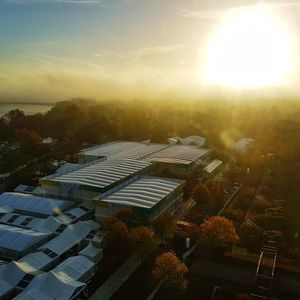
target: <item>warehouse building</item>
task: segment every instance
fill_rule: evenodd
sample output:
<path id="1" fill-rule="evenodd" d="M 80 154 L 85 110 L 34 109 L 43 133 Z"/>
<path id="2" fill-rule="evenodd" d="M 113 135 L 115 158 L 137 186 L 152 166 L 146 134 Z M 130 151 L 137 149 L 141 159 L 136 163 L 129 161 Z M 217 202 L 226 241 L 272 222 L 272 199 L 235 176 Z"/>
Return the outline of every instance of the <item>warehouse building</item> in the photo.
<path id="1" fill-rule="evenodd" d="M 146 142 L 119 141 L 109 143 L 82 150 L 78 155 L 78 159 L 80 163 L 86 163 L 94 160 L 101 159 L 116 158 L 118 157 L 136 159 L 141 159 L 151 154 L 169 146 L 162 144 L 157 144 Z"/>
<path id="2" fill-rule="evenodd" d="M 103 193 L 109 190 L 117 189 L 121 185 L 126 185 L 128 181 L 134 180 L 134 177 L 143 174 L 150 173 L 151 169 L 151 162 L 119 158 L 121 159 L 113 159 L 97 162 L 93 164 L 83 165 L 78 169 L 64 174 L 57 173 L 40 179 L 40 183 L 42 187 L 42 193 L 63 199 L 66 199 L 78 202 L 85 200 L 90 200 Z"/>
<path id="3" fill-rule="evenodd" d="M 145 159 L 153 163 L 154 163 L 154 172 L 157 174 L 161 174 L 165 176 L 172 175 L 172 176 L 183 177 L 188 176 L 191 172 L 195 170 L 202 165 L 202 163 L 208 160 L 210 156 L 210 150 L 206 149 L 199 148 L 191 146 L 179 145 L 174 145 L 150 155 Z"/>
<path id="4" fill-rule="evenodd" d="M 101 219 L 105 217 L 114 215 L 120 208 L 127 207 L 131 207 L 137 218 L 142 221 L 147 222 L 151 221 L 161 214 L 167 212 L 172 213 L 182 201 L 183 197 L 183 191 L 184 181 L 172 179 L 161 178 L 157 177 L 143 176 L 138 178 L 134 181 L 123 187 L 119 187 L 116 191 L 109 191 L 94 199 L 98 204 L 96 207 L 96 218 Z"/>

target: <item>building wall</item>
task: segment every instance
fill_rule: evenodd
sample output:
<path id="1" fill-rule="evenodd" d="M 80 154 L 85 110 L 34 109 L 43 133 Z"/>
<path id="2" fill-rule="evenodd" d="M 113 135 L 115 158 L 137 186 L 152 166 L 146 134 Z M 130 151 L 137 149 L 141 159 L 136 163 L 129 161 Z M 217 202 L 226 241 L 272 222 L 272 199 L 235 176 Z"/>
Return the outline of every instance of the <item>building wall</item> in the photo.
<path id="1" fill-rule="evenodd" d="M 183 191 L 184 183 L 171 193 L 164 198 L 158 203 L 150 209 L 138 208 L 135 207 L 117 204 L 109 203 L 99 200 L 94 200 L 93 204 L 95 208 L 95 217 L 97 221 L 100 221 L 107 217 L 112 217 L 119 209 L 124 208 L 131 208 L 137 217 L 137 220 L 145 223 L 150 222 L 156 218 L 163 213 L 173 213 L 174 211 L 183 200 Z"/>

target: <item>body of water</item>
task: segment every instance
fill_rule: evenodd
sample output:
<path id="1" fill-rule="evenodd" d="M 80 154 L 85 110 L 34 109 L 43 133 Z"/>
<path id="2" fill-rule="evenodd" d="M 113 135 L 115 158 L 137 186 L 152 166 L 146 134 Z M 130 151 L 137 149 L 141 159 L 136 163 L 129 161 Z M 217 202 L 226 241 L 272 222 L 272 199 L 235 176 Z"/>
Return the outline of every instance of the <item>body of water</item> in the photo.
<path id="1" fill-rule="evenodd" d="M 31 115 L 37 113 L 44 113 L 50 110 L 52 107 L 51 105 L 35 104 L 26 104 L 22 103 L 22 104 L 15 103 L 11 104 L 5 103 L 0 103 L 0 117 L 12 110 L 17 109 L 21 110 L 22 111 L 27 115 Z"/>

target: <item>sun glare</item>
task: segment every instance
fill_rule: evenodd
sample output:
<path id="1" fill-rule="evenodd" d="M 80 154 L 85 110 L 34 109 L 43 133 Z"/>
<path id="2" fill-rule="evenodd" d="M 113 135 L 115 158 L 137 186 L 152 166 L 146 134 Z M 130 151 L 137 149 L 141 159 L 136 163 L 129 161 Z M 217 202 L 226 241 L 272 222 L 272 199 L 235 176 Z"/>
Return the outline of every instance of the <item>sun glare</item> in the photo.
<path id="1" fill-rule="evenodd" d="M 292 68 L 293 54 L 293 43 L 289 31 L 282 21 L 269 10 L 265 7 L 258 6 L 227 17 L 213 35 L 208 45 L 204 66 L 204 72 L 201 77 L 207 84 L 214 84 L 237 88 L 253 88 L 285 84 L 287 82 Z"/>

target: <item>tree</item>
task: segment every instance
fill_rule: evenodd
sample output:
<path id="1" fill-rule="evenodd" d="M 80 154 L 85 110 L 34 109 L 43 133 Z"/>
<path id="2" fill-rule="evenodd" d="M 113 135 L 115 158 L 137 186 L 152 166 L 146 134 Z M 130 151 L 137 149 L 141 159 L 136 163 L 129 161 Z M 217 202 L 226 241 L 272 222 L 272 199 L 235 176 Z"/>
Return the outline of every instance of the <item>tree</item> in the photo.
<path id="1" fill-rule="evenodd" d="M 229 220 L 223 217 L 218 216 L 214 216 L 209 218 L 203 222 L 200 226 L 200 240 L 203 244 L 211 249 L 218 250 L 224 250 L 230 248 L 233 244 L 237 243 L 239 239 L 236 233 L 233 223 Z"/>
<path id="2" fill-rule="evenodd" d="M 179 294 L 183 294 L 187 287 L 187 282 L 186 277 L 188 270 L 185 264 L 179 260 L 174 252 L 166 252 L 157 257 L 156 256 L 154 267 L 152 270 L 152 276 L 153 280 L 157 283 L 163 280 L 164 282 L 163 288 L 168 296 L 172 299 L 175 296 Z"/>
<path id="3" fill-rule="evenodd" d="M 154 220 L 152 224 L 156 233 L 158 237 L 166 241 L 166 240 L 171 238 L 173 237 L 176 230 L 176 221 L 175 217 L 170 214 L 166 213 L 161 215 Z"/>
<path id="4" fill-rule="evenodd" d="M 250 300 L 250 296 L 249 295 L 245 293 L 243 293 L 236 295 L 236 298 L 234 299 L 239 300 Z"/>
<path id="5" fill-rule="evenodd" d="M 104 231 L 110 231 L 112 227 L 118 220 L 116 217 L 108 217 L 104 219 L 101 223 L 101 229 Z"/>
<path id="6" fill-rule="evenodd" d="M 240 228 L 239 235 L 240 233 L 240 241 L 241 245 L 245 247 L 251 251 L 259 251 L 261 247 L 264 240 L 264 238 L 263 233 L 256 228 L 252 225 L 247 223 L 244 223 Z"/>
<path id="7" fill-rule="evenodd" d="M 128 230 L 127 226 L 124 222 L 118 221 L 112 225 L 109 233 L 107 236 L 107 243 L 110 248 L 115 252 L 122 254 L 123 254 L 126 249 L 127 249 L 128 241 Z"/>
<path id="8" fill-rule="evenodd" d="M 194 200 L 195 200 L 198 205 L 201 204 L 209 204 L 210 200 L 211 200 L 211 196 L 209 190 L 207 186 L 201 183 L 200 183 L 198 184 L 197 184 L 193 191 L 192 196 Z"/>
<path id="9" fill-rule="evenodd" d="M 132 248 L 138 252 L 141 256 L 141 260 L 143 260 L 144 256 L 154 245 L 155 244 L 154 239 L 154 233 L 150 228 L 143 226 L 140 226 L 130 229 L 129 234 L 129 241 Z"/>
<path id="10" fill-rule="evenodd" d="M 134 215 L 132 209 L 130 208 L 120 208 L 115 215 L 116 218 L 121 221 L 127 224 L 128 225 L 132 223 Z"/>

